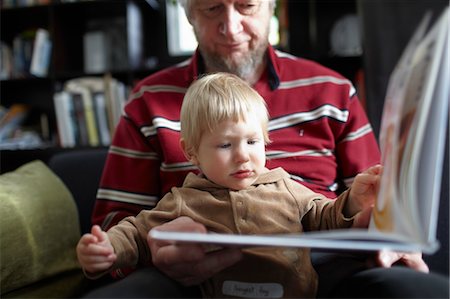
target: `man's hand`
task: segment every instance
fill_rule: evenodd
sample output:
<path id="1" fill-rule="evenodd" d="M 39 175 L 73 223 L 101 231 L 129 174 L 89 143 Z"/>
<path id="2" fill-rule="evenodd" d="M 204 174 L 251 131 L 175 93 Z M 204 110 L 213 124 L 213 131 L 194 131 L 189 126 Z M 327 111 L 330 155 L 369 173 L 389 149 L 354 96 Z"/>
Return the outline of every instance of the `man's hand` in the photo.
<path id="1" fill-rule="evenodd" d="M 161 271 L 173 279 L 186 286 L 198 284 L 209 278 L 213 275 L 234 264 L 242 258 L 242 252 L 238 249 L 228 248 L 208 253 L 205 252 L 205 248 L 200 244 L 183 244 L 167 241 L 155 240 L 148 235 L 148 242 L 152 255 L 153 264 Z M 206 233 L 206 229 L 202 224 L 195 222 L 190 217 L 181 217 L 153 229 L 165 231 L 176 231 L 197 232 Z"/>
<path id="2" fill-rule="evenodd" d="M 365 228 L 369 226 L 372 209 L 371 205 L 367 206 L 367 203 L 370 203 L 374 200 L 379 188 L 380 176 L 382 172 L 382 166 L 377 165 L 358 175 L 354 180 L 358 179 L 358 188 L 353 190 L 355 198 L 364 199 L 361 203 L 357 202 L 362 208 L 360 212 L 356 214 L 352 227 L 355 228 Z M 370 266 L 374 266 L 388 268 L 396 264 L 400 264 L 406 266 L 415 270 L 427 273 L 429 272 L 429 268 L 423 259 L 421 253 L 404 253 L 388 251 L 378 251 L 374 257 L 370 258 L 368 262 Z M 365 193 L 372 194 L 373 199 L 368 201 L 365 197 Z"/>
<path id="3" fill-rule="evenodd" d="M 395 264 L 400 264 L 421 272 L 428 273 L 429 269 L 427 265 L 423 259 L 421 253 L 403 253 L 388 251 L 380 251 L 376 253 L 375 260 L 375 266 L 380 266 L 385 268 L 389 268 Z M 373 259 L 371 263 L 373 264 Z"/>

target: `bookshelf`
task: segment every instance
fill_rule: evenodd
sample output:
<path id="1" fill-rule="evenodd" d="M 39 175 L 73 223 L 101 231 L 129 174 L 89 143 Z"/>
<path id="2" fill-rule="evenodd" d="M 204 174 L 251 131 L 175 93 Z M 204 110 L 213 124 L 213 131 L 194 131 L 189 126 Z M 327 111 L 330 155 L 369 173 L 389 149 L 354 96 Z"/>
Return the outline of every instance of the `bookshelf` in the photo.
<path id="1" fill-rule="evenodd" d="M 50 60 L 45 75 L 31 75 L 29 66 L 20 72 L 16 71 L 14 57 L 2 58 L 2 71 L 7 61 L 11 67 L 2 72 L 0 80 L 1 88 L 0 105 L 7 109 L 17 104 L 26 104 L 29 108 L 28 114 L 21 126 L 24 131 L 29 131 L 37 135 L 41 142 L 37 144 L 7 146 L 9 141 L 2 140 L 1 157 L 1 173 L 11 170 L 32 159 L 40 158 L 46 161 L 55 152 L 73 149 L 62 149 L 58 132 L 54 101 L 54 95 L 62 90 L 68 81 L 81 77 L 92 76 L 101 78 L 108 74 L 126 87 L 131 87 L 140 79 L 156 71 L 185 59 L 185 57 L 170 57 L 166 49 L 165 8 L 163 1 L 119 0 L 110 1 L 106 0 L 77 1 L 51 0 L 19 0 L 9 1 L 5 0 L 0 3 L 2 55 L 4 46 L 9 48 L 9 52 L 14 53 L 14 43 L 26 32 L 35 32 L 39 28 L 45 29 L 51 40 Z M 100 33 L 107 37 L 103 49 L 109 51 L 108 55 L 94 42 L 89 49 L 85 49 L 86 36 L 91 32 Z M 97 61 L 86 59 L 93 56 L 106 57 L 102 65 L 91 68 Z M 19 55 L 23 61 L 31 60 L 24 55 Z M 77 145 L 77 149 L 87 145 Z"/>
<path id="2" fill-rule="evenodd" d="M 89 76 L 103 77 L 107 73 L 130 89 L 138 80 L 156 71 L 184 60 L 187 56 L 172 57 L 168 51 L 165 0 L 4 0 L 0 8 L 1 18 L 1 42 L 12 47 L 15 38 L 26 30 L 42 28 L 48 31 L 52 45 L 47 75 L 37 76 L 26 73 L 19 76 L 0 77 L 1 91 L 0 104 L 4 107 L 9 107 L 14 104 L 25 104 L 31 107 L 23 127 L 37 132 L 42 141 L 41 146 L 32 148 L 0 149 L 1 164 L 0 173 L 12 169 L 33 158 L 47 158 L 53 153 L 62 150 L 57 127 L 57 118 L 55 112 L 54 95 L 62 90 L 67 82 L 77 78 Z M 362 66 L 362 56 L 344 58 L 330 55 L 329 34 L 333 24 L 344 14 L 356 13 L 356 0 L 336 1 L 315 0 L 301 1 L 282 1 L 278 3 L 278 8 L 284 7 L 287 19 L 287 41 L 280 48 L 295 55 L 316 60 L 325 65 L 335 69 L 353 80 L 355 71 Z M 92 62 L 86 63 L 85 50 L 87 34 L 106 29 L 115 29 L 115 40 L 114 47 L 102 47 L 106 50 L 113 48 L 117 53 L 105 53 L 101 51 L 89 56 L 110 57 L 94 67 Z M 102 48 L 94 44 L 103 38 L 95 34 L 91 34 L 93 45 L 88 52 Z M 120 58 L 115 60 L 112 56 Z"/>
<path id="3" fill-rule="evenodd" d="M 358 69 L 362 68 L 363 60 L 363 54 L 356 51 L 353 53 L 349 52 L 342 54 L 333 52 L 332 36 L 333 31 L 337 29 L 337 24 L 342 21 L 347 16 L 351 16 L 355 17 L 359 16 L 357 1 L 345 0 L 334 1 L 324 0 L 314 0 L 310 1 L 288 1 L 289 23 L 289 52 L 297 56 L 317 61 L 326 66 L 338 71 L 351 80 L 353 80 Z M 343 32 L 341 41 L 346 42 L 348 37 L 347 32 Z M 348 32 L 352 36 L 358 36 L 358 31 Z M 357 23 L 362 20 L 356 20 Z M 359 34 L 362 34 L 360 29 Z"/>
<path id="4" fill-rule="evenodd" d="M 57 146 L 55 136 L 56 123 L 53 104 L 53 94 L 62 89 L 65 82 L 74 78 L 86 76 L 102 76 L 107 72 L 127 86 L 132 86 L 137 80 L 159 69 L 180 61 L 182 58 L 171 58 L 166 52 L 164 9 L 163 5 L 150 6 L 147 1 L 137 0 L 122 0 L 118 1 L 97 0 L 93 1 L 48 1 L 44 4 L 16 1 L 17 5 L 5 7 L 6 0 L 1 9 L 1 39 L 3 44 L 9 46 L 11 52 L 14 52 L 14 41 L 25 32 L 42 28 L 48 31 L 52 43 L 50 61 L 47 74 L 43 76 L 30 75 L 29 68 L 19 74 L 13 72 L 1 78 L 1 105 L 7 107 L 15 103 L 29 104 L 32 108 L 30 121 L 34 122 L 37 115 L 46 114 L 49 123 L 50 134 L 45 141 L 51 146 Z M 105 43 L 103 49 L 108 50 L 108 56 L 94 42 L 86 55 L 84 38 L 88 32 L 104 32 L 111 44 Z M 93 56 L 106 57 L 107 61 L 95 69 L 87 69 L 97 61 L 87 59 Z M 141 39 L 135 38 L 135 33 L 151 38 Z"/>

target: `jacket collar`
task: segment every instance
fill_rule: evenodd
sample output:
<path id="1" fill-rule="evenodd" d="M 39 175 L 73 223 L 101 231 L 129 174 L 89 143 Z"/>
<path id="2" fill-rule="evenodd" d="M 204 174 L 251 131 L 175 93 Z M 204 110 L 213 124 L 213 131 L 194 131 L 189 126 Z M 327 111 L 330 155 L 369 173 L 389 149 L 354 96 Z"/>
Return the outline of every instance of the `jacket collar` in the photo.
<path id="1" fill-rule="evenodd" d="M 206 178 L 202 175 L 197 175 L 193 173 L 188 173 L 183 184 L 183 188 L 193 188 L 205 191 L 211 192 L 219 190 L 225 190 L 227 189 L 212 182 Z M 249 189 L 255 186 L 262 184 L 269 184 L 283 179 L 287 179 L 291 176 L 284 170 L 282 168 L 278 167 L 260 175 L 257 179 L 252 185 Z"/>

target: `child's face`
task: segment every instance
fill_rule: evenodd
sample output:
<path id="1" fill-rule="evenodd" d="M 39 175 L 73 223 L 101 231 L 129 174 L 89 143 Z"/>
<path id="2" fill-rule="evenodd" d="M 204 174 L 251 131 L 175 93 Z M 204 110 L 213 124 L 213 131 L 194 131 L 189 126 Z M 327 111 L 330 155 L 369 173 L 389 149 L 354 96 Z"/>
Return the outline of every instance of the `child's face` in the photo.
<path id="1" fill-rule="evenodd" d="M 203 134 L 196 154 L 192 156 L 192 161 L 199 166 L 203 173 L 207 178 L 215 183 L 234 190 L 244 189 L 250 186 L 257 178 L 260 174 L 266 171 L 265 164 L 266 160 L 264 139 L 260 120 L 255 116 L 248 116 L 248 120 L 236 122 L 229 120 L 219 123 L 213 132 L 206 132 Z"/>

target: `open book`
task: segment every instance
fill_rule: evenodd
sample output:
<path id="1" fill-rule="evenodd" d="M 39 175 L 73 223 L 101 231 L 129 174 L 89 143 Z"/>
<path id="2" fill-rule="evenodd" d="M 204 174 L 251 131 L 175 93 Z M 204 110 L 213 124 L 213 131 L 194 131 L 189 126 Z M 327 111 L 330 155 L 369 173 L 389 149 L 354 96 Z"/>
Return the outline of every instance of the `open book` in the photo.
<path id="1" fill-rule="evenodd" d="M 379 195 L 372 214 L 369 230 L 356 230 L 352 229 L 308 232 L 302 234 L 264 235 L 238 235 L 207 233 L 166 232 L 153 230 L 149 233 L 156 239 L 184 242 L 198 242 L 228 246 L 267 246 L 304 247 L 328 249 L 375 250 L 420 251 L 431 254 L 439 248 L 436 232 L 446 129 L 448 124 L 450 78 L 449 69 L 449 11 L 448 6 L 435 24 L 428 30 L 430 15 L 426 15 L 411 39 L 390 77 L 381 124 L 380 141 L 384 171 L 382 176 Z"/>

